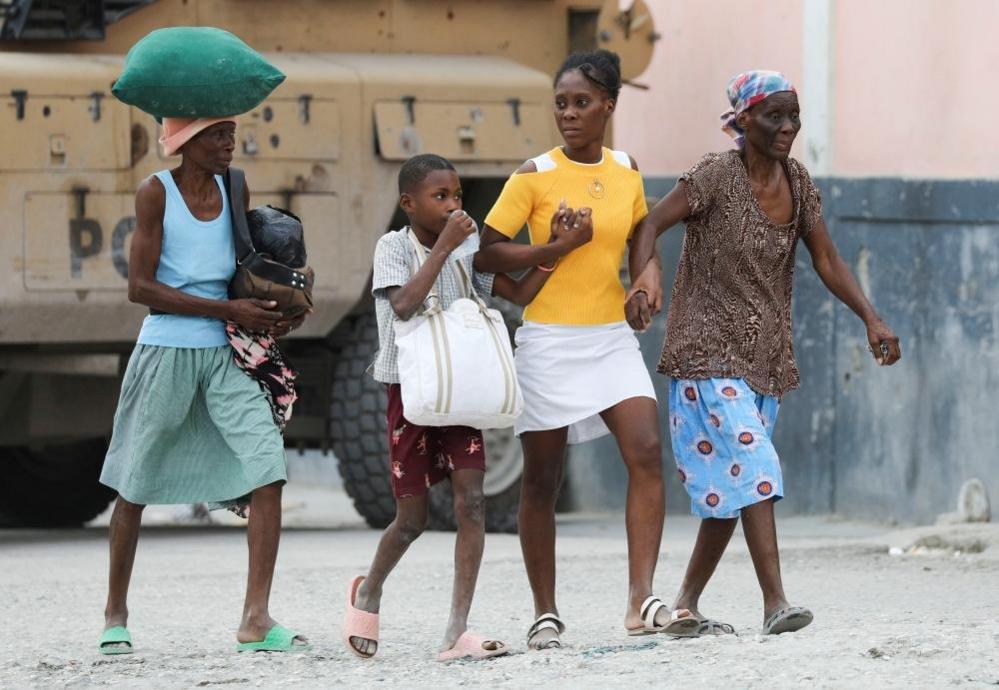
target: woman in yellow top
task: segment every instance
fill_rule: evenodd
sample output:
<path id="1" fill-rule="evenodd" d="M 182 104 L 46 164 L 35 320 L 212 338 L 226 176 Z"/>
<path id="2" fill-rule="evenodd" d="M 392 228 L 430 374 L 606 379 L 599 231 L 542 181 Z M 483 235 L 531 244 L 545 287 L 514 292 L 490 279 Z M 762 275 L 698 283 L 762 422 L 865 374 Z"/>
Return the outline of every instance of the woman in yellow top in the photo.
<path id="1" fill-rule="evenodd" d="M 629 634 L 665 633 L 696 635 L 699 624 L 687 611 L 671 611 L 652 593 L 653 577 L 660 545 L 665 507 L 660 434 L 655 393 L 635 335 L 625 319 L 625 292 L 618 274 L 634 227 L 647 213 L 642 180 L 634 161 L 626 154 L 601 146 L 621 85 L 618 56 L 606 50 L 569 55 L 555 77 L 554 117 L 565 144 L 526 162 L 508 181 L 486 220 L 475 268 L 490 272 L 508 272 L 534 267 L 556 271 L 524 313 L 524 324 L 516 333 L 516 366 L 526 406 L 516 428 L 525 452 L 518 531 L 538 618 L 528 632 L 528 647 L 537 649 L 561 646 L 559 635 L 565 630 L 555 602 L 555 504 L 562 477 L 566 445 L 594 439 L 609 432 L 615 436 L 629 474 L 626 517 L 629 551 L 629 599 L 624 623 Z M 565 237 L 575 237 L 575 242 L 550 243 L 550 219 L 564 207 Z M 636 293 L 627 305 L 629 313 L 646 307 L 647 294 Z M 531 245 L 510 242 L 527 223 Z"/>

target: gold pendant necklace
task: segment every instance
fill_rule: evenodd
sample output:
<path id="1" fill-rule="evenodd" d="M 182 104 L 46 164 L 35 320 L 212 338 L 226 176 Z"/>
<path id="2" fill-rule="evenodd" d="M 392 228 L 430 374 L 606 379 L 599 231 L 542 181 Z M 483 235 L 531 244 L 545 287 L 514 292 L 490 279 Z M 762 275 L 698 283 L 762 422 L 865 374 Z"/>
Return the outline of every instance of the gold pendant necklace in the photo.
<path id="1" fill-rule="evenodd" d="M 588 192 L 593 198 L 602 199 L 605 193 L 605 187 L 598 178 L 594 178 L 588 187 Z"/>

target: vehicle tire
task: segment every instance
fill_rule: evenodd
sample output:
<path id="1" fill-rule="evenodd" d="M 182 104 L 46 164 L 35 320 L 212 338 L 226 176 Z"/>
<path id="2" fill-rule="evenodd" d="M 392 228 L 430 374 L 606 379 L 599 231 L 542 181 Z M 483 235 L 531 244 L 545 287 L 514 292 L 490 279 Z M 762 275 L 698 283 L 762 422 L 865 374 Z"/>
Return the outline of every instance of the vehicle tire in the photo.
<path id="1" fill-rule="evenodd" d="M 103 439 L 92 439 L 73 443 L 44 446 L 39 451 L 17 446 L 0 448 L 0 469 L 4 474 L 4 481 L 0 483 L 0 525 L 7 527 L 78 527 L 102 513 L 115 496 L 115 491 L 98 482 L 108 443 Z"/>
<path id="2" fill-rule="evenodd" d="M 389 525 L 395 516 L 395 503 L 389 479 L 388 446 L 386 423 L 386 396 L 382 385 L 365 372 L 378 350 L 379 344 L 377 322 L 373 312 L 361 315 L 355 319 L 336 358 L 333 375 L 330 418 L 330 431 L 339 471 L 345 489 L 356 509 L 370 527 L 381 529 Z"/>

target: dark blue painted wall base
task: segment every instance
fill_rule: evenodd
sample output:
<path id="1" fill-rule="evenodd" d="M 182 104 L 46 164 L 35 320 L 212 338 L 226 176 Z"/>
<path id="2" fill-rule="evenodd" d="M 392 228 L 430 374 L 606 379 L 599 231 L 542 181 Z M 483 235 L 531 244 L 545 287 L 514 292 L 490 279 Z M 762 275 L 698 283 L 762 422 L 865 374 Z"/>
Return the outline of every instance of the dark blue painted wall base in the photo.
<path id="1" fill-rule="evenodd" d="M 829 178 L 817 181 L 823 192 L 825 217 L 834 241 L 880 313 L 902 339 L 903 361 L 891 368 L 880 368 L 869 355 L 863 323 L 827 292 L 812 269 L 807 249 L 799 245 L 794 296 L 794 335 L 803 387 L 785 397 L 774 437 L 784 470 L 786 496 L 779 509 L 783 513 L 836 513 L 852 517 L 930 523 L 938 513 L 954 510 L 958 488 L 968 477 L 982 478 L 994 503 L 999 497 L 999 181 L 921 181 Z M 574 506 L 581 509 L 619 509 L 624 503 L 627 476 L 613 440 L 609 437 L 571 449 L 569 479 Z M 665 424 L 666 378 L 653 374 L 659 396 L 670 512 L 687 512 L 690 502 L 677 480 Z M 664 265 L 664 286 L 671 286 L 683 238 L 680 226 L 661 236 L 659 246 Z M 640 339 L 647 364 L 653 371 L 664 337 L 665 312 Z M 648 195 L 658 197 L 672 188 L 675 179 L 653 178 L 646 181 Z"/>

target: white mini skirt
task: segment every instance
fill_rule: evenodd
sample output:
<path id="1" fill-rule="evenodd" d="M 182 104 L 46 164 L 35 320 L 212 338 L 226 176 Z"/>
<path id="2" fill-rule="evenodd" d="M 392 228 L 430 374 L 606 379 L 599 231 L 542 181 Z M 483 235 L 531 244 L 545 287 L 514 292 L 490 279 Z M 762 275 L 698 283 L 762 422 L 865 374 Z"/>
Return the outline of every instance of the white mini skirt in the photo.
<path id="1" fill-rule="evenodd" d="M 516 332 L 515 365 L 525 404 L 523 413 L 515 423 L 516 434 L 568 427 L 568 444 L 577 444 L 609 434 L 609 430 L 600 416 L 601 412 L 626 399 L 637 397 L 656 398 L 649 372 L 643 360 L 638 341 L 627 322 L 591 326 L 560 325 L 525 322 Z"/>

